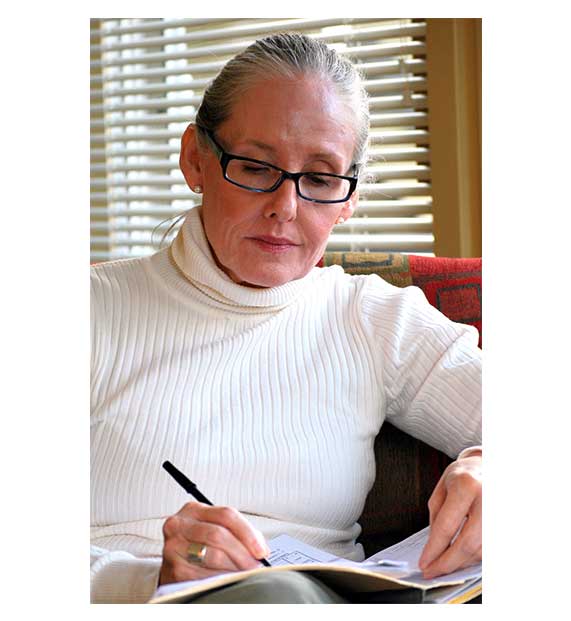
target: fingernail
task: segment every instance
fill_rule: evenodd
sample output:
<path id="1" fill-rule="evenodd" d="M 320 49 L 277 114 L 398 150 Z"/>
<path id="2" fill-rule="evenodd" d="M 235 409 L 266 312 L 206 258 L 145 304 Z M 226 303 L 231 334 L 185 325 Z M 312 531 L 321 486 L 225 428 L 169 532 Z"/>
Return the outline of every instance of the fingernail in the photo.
<path id="1" fill-rule="evenodd" d="M 269 554 L 269 550 L 266 544 L 264 544 L 258 541 L 255 546 L 256 552 L 256 556 L 259 557 L 264 557 Z"/>

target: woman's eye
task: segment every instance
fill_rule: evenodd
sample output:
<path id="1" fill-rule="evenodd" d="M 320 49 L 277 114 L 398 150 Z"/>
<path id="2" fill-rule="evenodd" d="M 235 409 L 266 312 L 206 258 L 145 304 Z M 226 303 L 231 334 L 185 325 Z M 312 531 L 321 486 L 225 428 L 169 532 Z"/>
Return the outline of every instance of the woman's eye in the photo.
<path id="1" fill-rule="evenodd" d="M 254 174 L 261 174 L 269 172 L 270 169 L 268 167 L 249 165 L 243 165 L 243 170 L 245 173 Z"/>
<path id="2" fill-rule="evenodd" d="M 326 177 L 324 177 L 316 175 L 306 175 L 306 180 L 310 183 L 315 186 L 328 186 L 329 184 L 329 179 Z"/>

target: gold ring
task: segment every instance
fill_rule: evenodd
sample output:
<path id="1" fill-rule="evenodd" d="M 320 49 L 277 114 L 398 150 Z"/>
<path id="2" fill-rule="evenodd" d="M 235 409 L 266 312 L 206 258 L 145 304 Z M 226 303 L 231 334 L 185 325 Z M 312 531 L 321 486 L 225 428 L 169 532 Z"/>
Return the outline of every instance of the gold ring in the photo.
<path id="1" fill-rule="evenodd" d="M 204 561 L 207 549 L 207 546 L 202 544 L 196 543 L 190 543 L 187 549 L 187 561 L 190 563 L 201 565 Z"/>

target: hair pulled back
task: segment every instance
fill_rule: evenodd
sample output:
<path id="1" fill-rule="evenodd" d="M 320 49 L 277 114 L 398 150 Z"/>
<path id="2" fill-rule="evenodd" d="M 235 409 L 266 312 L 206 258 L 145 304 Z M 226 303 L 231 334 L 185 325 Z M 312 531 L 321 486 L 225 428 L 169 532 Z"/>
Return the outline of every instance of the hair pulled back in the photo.
<path id="1" fill-rule="evenodd" d="M 214 132 L 231 114 L 233 105 L 239 97 L 243 93 L 257 81 L 271 77 L 284 77 L 290 79 L 305 75 L 317 75 L 332 83 L 341 99 L 353 113 L 355 120 L 355 147 L 352 161 L 360 171 L 366 159 L 369 124 L 369 113 L 368 98 L 359 73 L 351 62 L 323 43 L 301 34 L 285 32 L 272 35 L 256 41 L 229 61 L 205 91 L 203 99 L 196 116 L 196 123 Z"/>

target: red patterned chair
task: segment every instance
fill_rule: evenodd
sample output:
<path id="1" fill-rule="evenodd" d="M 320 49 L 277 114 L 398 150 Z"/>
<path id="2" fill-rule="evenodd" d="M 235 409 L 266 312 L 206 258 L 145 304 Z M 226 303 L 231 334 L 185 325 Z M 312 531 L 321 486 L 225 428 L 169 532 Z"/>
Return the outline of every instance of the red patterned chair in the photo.
<path id="1" fill-rule="evenodd" d="M 396 542 L 429 524 L 427 502 L 442 472 L 451 460 L 444 454 L 405 434 L 386 422 L 375 442 L 377 479 L 369 495 L 360 521 L 363 531 L 360 539 L 368 555 Z M 452 320 L 477 326 L 480 336 L 480 348 L 482 343 L 482 259 L 439 258 L 399 254 L 327 252 L 319 264 L 323 266 L 338 264 L 349 274 L 376 274 L 394 285 L 401 287 L 415 285 L 423 290 L 429 302 Z"/>

